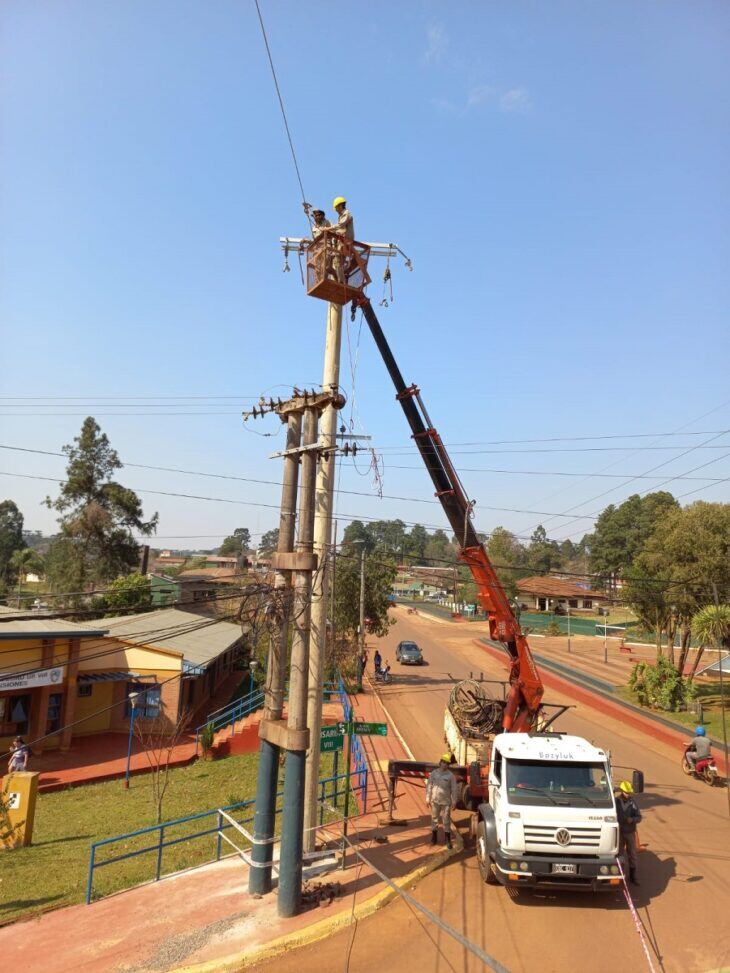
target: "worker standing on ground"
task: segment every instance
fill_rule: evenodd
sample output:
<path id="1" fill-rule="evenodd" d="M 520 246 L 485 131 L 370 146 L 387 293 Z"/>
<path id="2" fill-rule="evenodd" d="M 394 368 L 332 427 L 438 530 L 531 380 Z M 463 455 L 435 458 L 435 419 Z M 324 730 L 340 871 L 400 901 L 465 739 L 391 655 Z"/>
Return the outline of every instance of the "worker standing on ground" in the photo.
<path id="1" fill-rule="evenodd" d="M 629 781 L 624 780 L 619 784 L 616 803 L 619 828 L 619 854 L 625 852 L 629 870 L 629 878 L 632 884 L 639 885 L 636 872 L 637 868 L 637 826 L 642 816 L 637 804 L 633 798 L 633 787 Z"/>
<path id="2" fill-rule="evenodd" d="M 449 768 L 451 760 L 450 754 L 444 754 L 440 757 L 438 766 L 429 776 L 426 788 L 426 802 L 431 811 L 432 827 L 431 845 L 437 844 L 439 822 L 443 824 L 447 848 L 452 848 L 451 829 L 451 810 L 455 806 L 457 797 L 457 783 L 456 778 Z"/>

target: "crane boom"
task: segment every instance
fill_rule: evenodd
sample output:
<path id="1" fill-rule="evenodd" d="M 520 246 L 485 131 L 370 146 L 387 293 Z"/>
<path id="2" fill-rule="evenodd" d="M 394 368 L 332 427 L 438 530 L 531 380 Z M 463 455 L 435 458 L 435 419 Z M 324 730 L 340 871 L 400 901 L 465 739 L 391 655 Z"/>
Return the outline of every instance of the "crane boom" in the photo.
<path id="1" fill-rule="evenodd" d="M 361 308 L 396 390 L 396 397 L 402 408 L 436 492 L 459 546 L 460 558 L 469 568 L 476 584 L 480 602 L 488 616 L 491 638 L 503 644 L 510 658 L 509 691 L 503 715 L 503 730 L 525 732 L 532 728 L 536 720 L 544 689 L 528 644 L 500 581 L 472 522 L 472 507 L 446 449 L 424 406 L 419 389 L 414 383 L 407 386 L 368 297 L 361 293 L 353 301 Z"/>

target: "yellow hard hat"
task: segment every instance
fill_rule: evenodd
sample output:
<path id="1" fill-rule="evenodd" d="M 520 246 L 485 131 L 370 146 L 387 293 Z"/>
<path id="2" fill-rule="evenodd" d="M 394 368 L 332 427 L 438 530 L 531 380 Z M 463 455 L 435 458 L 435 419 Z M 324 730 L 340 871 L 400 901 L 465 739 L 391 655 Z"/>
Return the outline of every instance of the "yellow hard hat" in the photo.
<path id="1" fill-rule="evenodd" d="M 333 199 L 333 208 L 336 210 L 339 205 L 346 204 L 346 200 L 343 196 L 339 196 Z"/>
<path id="2" fill-rule="evenodd" d="M 450 764 L 451 762 L 451 754 L 449 753 L 445 753 L 440 756 L 439 761 L 442 762 L 442 761 Z"/>
<path id="3" fill-rule="evenodd" d="M 620 782 L 619 789 L 624 793 L 629 795 L 635 793 L 632 785 L 629 781 L 625 780 Z"/>

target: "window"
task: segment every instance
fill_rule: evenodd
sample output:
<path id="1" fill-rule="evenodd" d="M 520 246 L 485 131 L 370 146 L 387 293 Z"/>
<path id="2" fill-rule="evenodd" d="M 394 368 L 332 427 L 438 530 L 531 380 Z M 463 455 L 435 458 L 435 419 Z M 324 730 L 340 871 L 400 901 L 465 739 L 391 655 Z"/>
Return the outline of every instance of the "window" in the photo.
<path id="1" fill-rule="evenodd" d="M 91 697 L 93 688 L 91 683 L 80 683 L 77 687 L 77 696 L 80 698 L 87 697 Z"/>
<path id="2" fill-rule="evenodd" d="M 131 703 L 129 699 L 129 694 L 134 692 L 139 694 L 135 700 L 135 717 L 153 719 L 159 715 L 161 706 L 161 686 L 134 682 L 127 682 L 125 714 L 127 717 L 131 716 Z"/>
<path id="3" fill-rule="evenodd" d="M 499 782 L 501 782 L 502 774 L 502 756 L 501 752 L 495 750 L 493 760 L 492 770 L 494 778 Z"/>
<path id="4" fill-rule="evenodd" d="M 600 763 L 557 762 L 511 759 L 507 763 L 507 789 L 510 803 L 528 805 L 550 804 L 571 807 L 599 807 L 606 808 L 612 806 L 612 795 L 605 766 Z"/>
<path id="5" fill-rule="evenodd" d="M 570 608 L 578 608 L 578 600 L 577 598 L 575 599 L 569 599 L 568 604 Z"/>
<path id="6" fill-rule="evenodd" d="M 6 723 L 15 724 L 14 732 L 21 735 L 28 733 L 28 728 L 31 699 L 30 693 L 21 695 L 11 696 L 6 701 L 5 715 L 4 719 Z"/>
<path id="7" fill-rule="evenodd" d="M 593 603 L 592 599 L 584 599 L 583 602 L 583 607 L 587 609 L 589 609 L 593 607 Z"/>
<path id="8" fill-rule="evenodd" d="M 49 696 L 47 715 L 46 730 L 47 734 L 58 732 L 61 727 L 61 720 L 63 701 L 63 693 L 54 693 Z"/>

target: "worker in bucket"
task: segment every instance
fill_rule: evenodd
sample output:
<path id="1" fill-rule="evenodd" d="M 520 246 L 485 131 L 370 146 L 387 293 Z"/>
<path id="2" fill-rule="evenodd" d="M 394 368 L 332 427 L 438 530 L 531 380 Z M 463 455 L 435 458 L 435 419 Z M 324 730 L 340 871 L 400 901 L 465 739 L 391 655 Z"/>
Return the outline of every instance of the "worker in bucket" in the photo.
<path id="1" fill-rule="evenodd" d="M 639 809 L 633 797 L 634 790 L 632 785 L 629 781 L 625 780 L 620 782 L 616 797 L 616 804 L 619 829 L 619 854 L 624 853 L 628 864 L 630 882 L 635 885 L 639 884 L 637 877 L 637 826 L 642 817 Z"/>
<path id="2" fill-rule="evenodd" d="M 324 229 L 331 228 L 331 223 L 325 217 L 325 211 L 318 209 L 314 209 L 312 212 L 313 221 L 312 232 L 312 237 L 315 241 L 321 235 Z"/>
<path id="3" fill-rule="evenodd" d="M 426 789 L 426 802 L 431 811 L 432 830 L 431 845 L 437 844 L 439 823 L 443 825 L 447 848 L 452 848 L 451 827 L 451 810 L 455 806 L 457 798 L 457 779 L 450 769 L 451 755 L 447 752 L 440 757 L 438 767 L 432 771 L 428 778 Z"/>
<path id="4" fill-rule="evenodd" d="M 338 215 L 338 221 L 334 228 L 335 232 L 339 235 L 351 241 L 355 240 L 353 216 L 347 208 L 347 202 L 344 197 L 338 196 L 333 201 L 333 207 Z"/>

